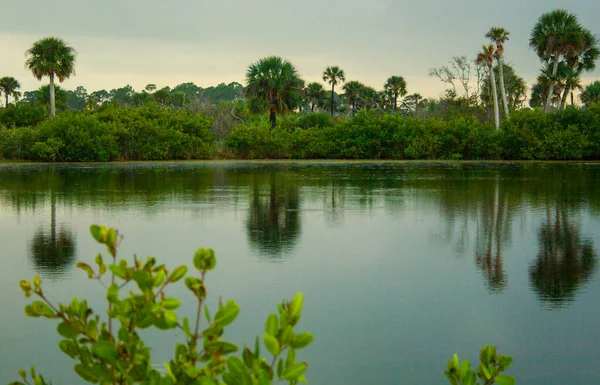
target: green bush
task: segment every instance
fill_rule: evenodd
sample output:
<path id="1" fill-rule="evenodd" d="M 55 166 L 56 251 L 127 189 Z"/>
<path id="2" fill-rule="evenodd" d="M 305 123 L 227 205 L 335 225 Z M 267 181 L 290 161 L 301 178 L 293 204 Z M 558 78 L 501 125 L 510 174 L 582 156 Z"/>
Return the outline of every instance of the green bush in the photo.
<path id="1" fill-rule="evenodd" d="M 70 304 L 53 304 L 44 290 L 39 276 L 30 281 L 21 281 L 20 285 L 27 298 L 33 295 L 38 298 L 24 309 L 29 317 L 43 317 L 58 321 L 57 332 L 62 338 L 58 345 L 61 351 L 75 361 L 74 371 L 86 382 L 103 384 L 190 385 L 216 385 L 271 384 L 277 382 L 297 383 L 306 381 L 304 374 L 308 363 L 296 361 L 296 351 L 311 344 L 313 337 L 309 332 L 297 333 L 295 328 L 300 320 L 303 303 L 302 294 L 297 294 L 291 302 L 284 302 L 278 306 L 278 314 L 269 314 L 262 340 L 270 357 L 266 358 L 262 355 L 258 336 L 253 350 L 246 347 L 241 351 L 241 358 L 234 355 L 239 350 L 237 346 L 223 339 L 224 330 L 237 319 L 240 308 L 232 299 L 223 304 L 220 300 L 217 312 L 211 317 L 206 301 L 205 275 L 216 267 L 216 259 L 213 250 L 200 249 L 194 254 L 193 265 L 197 271 L 195 275 L 187 275 L 188 266 L 179 266 L 170 271 L 151 257 L 142 262 L 135 257 L 133 261 L 117 260 L 117 254 L 122 238 L 115 229 L 92 225 L 91 233 L 96 241 L 106 246 L 111 263 L 106 264 L 101 253 L 95 258 L 96 268 L 81 262 L 76 265 L 92 279 L 99 281 L 106 289 L 108 320 L 103 320 L 98 312 L 90 308 L 87 301 L 74 298 Z M 165 364 L 166 374 L 160 372 L 153 367 L 152 352 L 139 333 L 150 328 L 166 331 L 180 328 L 186 339 L 175 344 L 173 358 Z M 167 296 L 166 289 L 183 280 L 198 307 L 195 319 L 180 318 L 175 311 L 180 305 L 180 299 Z M 31 368 L 30 374 L 34 384 L 43 385 L 47 382 Z M 24 382 L 14 382 L 10 385 L 28 385 L 27 373 L 21 369 L 20 374 Z"/>
<path id="2" fill-rule="evenodd" d="M 48 116 L 48 110 L 43 106 L 32 104 L 22 103 L 18 103 L 15 105 L 10 105 L 6 108 L 0 108 L 0 124 L 9 128 L 34 126 L 45 120 Z"/>

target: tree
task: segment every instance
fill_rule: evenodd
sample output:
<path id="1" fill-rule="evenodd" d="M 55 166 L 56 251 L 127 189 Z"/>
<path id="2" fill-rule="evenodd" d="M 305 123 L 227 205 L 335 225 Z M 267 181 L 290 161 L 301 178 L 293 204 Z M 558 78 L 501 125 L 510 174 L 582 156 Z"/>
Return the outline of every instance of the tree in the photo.
<path id="1" fill-rule="evenodd" d="M 584 32 L 576 16 L 564 10 L 558 9 L 541 15 L 533 29 L 530 36 L 530 47 L 535 51 L 542 62 L 552 63 L 552 77 L 548 89 L 545 105 L 546 112 L 550 110 L 556 84 L 555 77 L 557 73 L 559 63 L 563 57 L 574 55 L 581 51 L 584 43 Z"/>
<path id="2" fill-rule="evenodd" d="M 422 95 L 418 93 L 414 93 L 405 97 L 404 102 L 407 107 L 411 109 L 413 113 L 417 114 L 419 107 L 423 106 L 423 99 Z"/>
<path id="3" fill-rule="evenodd" d="M 26 65 L 36 78 L 40 80 L 45 76 L 49 76 L 50 82 L 49 92 L 50 94 L 50 115 L 54 116 L 56 111 L 54 90 L 55 88 L 55 77 L 61 82 L 75 74 L 75 59 L 76 53 L 74 49 L 66 44 L 61 38 L 49 37 L 37 41 L 26 53 L 28 57 L 26 61 Z"/>
<path id="4" fill-rule="evenodd" d="M 482 52 L 479 53 L 476 59 L 476 63 L 483 63 L 487 65 L 489 74 L 489 78 L 492 91 L 494 110 L 495 128 L 499 130 L 499 113 L 497 92 L 496 83 L 495 77 L 493 69 L 493 63 L 496 58 L 496 52 L 493 45 L 484 45 L 482 48 Z"/>
<path id="5" fill-rule="evenodd" d="M 146 84 L 145 90 L 146 92 L 150 93 L 154 92 L 157 88 L 156 84 L 148 84 L 147 86 Z"/>
<path id="6" fill-rule="evenodd" d="M 581 102 L 587 107 L 594 103 L 600 103 L 600 81 L 596 81 L 586 86 L 580 95 Z"/>
<path id="7" fill-rule="evenodd" d="M 498 64 L 500 86 L 500 90 L 502 98 L 504 109 L 505 116 L 508 121 L 509 118 L 509 108 L 507 100 L 506 89 L 504 79 L 504 65 L 503 61 L 504 53 L 504 43 L 509 40 L 509 35 L 510 33 L 501 27 L 492 27 L 485 36 L 491 40 L 496 46 L 496 57 Z"/>
<path id="8" fill-rule="evenodd" d="M 81 111 L 85 109 L 88 104 L 87 102 L 88 98 L 87 90 L 83 86 L 79 86 L 73 91 L 67 91 L 67 106 L 69 110 L 76 110 Z"/>
<path id="9" fill-rule="evenodd" d="M 476 91 L 471 95 L 471 85 L 472 61 L 465 56 L 455 56 L 450 62 L 450 66 L 444 65 L 438 68 L 429 68 L 429 76 L 436 77 L 443 82 L 450 85 L 452 88 L 447 88 L 446 93 L 452 98 L 458 97 L 458 93 L 454 81 L 458 80 L 464 90 L 464 99 L 469 104 L 476 104 L 479 94 L 480 84 L 483 78 L 482 65 L 477 65 L 475 69 L 477 77 L 476 82 Z"/>
<path id="10" fill-rule="evenodd" d="M 312 82 L 307 85 L 305 89 L 305 95 L 307 99 L 310 104 L 311 112 L 314 112 L 315 107 L 322 101 L 325 91 L 322 84 L 317 82 Z"/>
<path id="11" fill-rule="evenodd" d="M 393 106 L 394 110 L 397 110 L 397 99 L 399 95 L 404 97 L 407 93 L 407 89 L 406 91 L 407 84 L 405 80 L 402 76 L 392 76 L 388 78 L 384 86 L 384 90 L 391 92 L 393 95 Z"/>
<path id="12" fill-rule="evenodd" d="M 37 90 L 28 95 L 29 102 L 33 101 L 33 104 L 44 106 L 46 108 L 50 107 L 51 100 L 50 97 L 50 85 L 46 85 L 41 87 Z M 68 92 L 61 88 L 60 86 L 56 85 L 54 91 L 54 95 L 55 109 L 59 111 L 63 111 L 67 109 Z"/>
<path id="13" fill-rule="evenodd" d="M 323 80 L 328 82 L 331 86 L 331 114 L 333 117 L 334 109 L 334 94 L 335 86 L 344 82 L 345 82 L 345 75 L 344 71 L 337 66 L 331 66 L 327 67 L 323 74 Z"/>
<path id="14" fill-rule="evenodd" d="M 565 63 L 568 68 L 565 75 L 565 85 L 563 94 L 559 108 L 563 108 L 566 102 L 567 95 L 571 92 L 571 104 L 573 104 L 573 96 L 571 91 L 574 89 L 581 89 L 580 76 L 584 71 L 593 71 L 596 67 L 596 62 L 600 56 L 600 51 L 598 47 L 598 43 L 596 37 L 587 29 L 583 29 L 583 42 L 580 50 L 565 57 Z"/>
<path id="15" fill-rule="evenodd" d="M 351 108 L 353 114 L 356 110 L 356 108 L 360 99 L 361 94 L 365 90 L 365 85 L 358 81 L 350 81 L 343 85 L 343 89 L 345 92 L 346 99 Z"/>
<path id="16" fill-rule="evenodd" d="M 513 67 L 505 63 L 503 65 L 504 81 L 506 92 L 507 103 L 509 108 L 513 110 L 521 107 L 526 100 L 527 92 L 527 86 L 524 79 L 517 75 Z M 481 99 L 484 104 L 488 106 L 492 106 L 493 100 L 491 90 L 491 86 L 489 83 L 485 83 L 482 88 L 481 93 Z M 494 69 L 495 75 L 499 76 L 500 70 L 499 62 Z M 499 95 L 502 90 L 498 90 Z"/>
<path id="17" fill-rule="evenodd" d="M 276 56 L 272 56 L 261 59 L 257 62 L 250 65 L 247 71 L 246 78 L 246 91 L 250 101 L 251 110 L 259 111 L 263 111 L 267 108 L 270 112 L 270 117 L 271 127 L 273 128 L 277 125 L 276 117 L 278 112 L 283 112 L 295 108 L 299 103 L 304 83 L 294 66 L 288 61 Z"/>
<path id="18" fill-rule="evenodd" d="M 5 98 L 5 107 L 8 107 L 8 99 L 12 96 L 15 101 L 19 98 L 21 94 L 17 91 L 20 87 L 20 83 L 13 77 L 2 77 L 0 80 L 0 91 L 4 94 Z"/>

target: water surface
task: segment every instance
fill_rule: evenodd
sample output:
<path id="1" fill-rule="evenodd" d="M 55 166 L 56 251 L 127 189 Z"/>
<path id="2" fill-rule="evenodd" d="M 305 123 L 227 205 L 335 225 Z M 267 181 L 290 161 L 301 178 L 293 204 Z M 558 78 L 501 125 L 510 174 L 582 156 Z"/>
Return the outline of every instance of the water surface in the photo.
<path id="1" fill-rule="evenodd" d="M 445 384 L 443 371 L 453 352 L 474 361 L 481 346 L 491 342 L 516 359 L 511 371 L 520 384 L 556 384 L 599 383 L 597 359 L 600 355 L 600 281 L 597 276 L 600 235 L 600 165 L 576 163 L 268 163 L 211 162 L 207 163 L 144 163 L 97 165 L 0 165 L 0 308 L 0 382 L 17 381 L 16 369 L 34 365 L 56 384 L 78 384 L 72 361 L 58 350 L 54 322 L 24 317 L 25 301 L 18 286 L 18 280 L 40 274 L 50 297 L 64 301 L 76 296 L 91 298 L 92 303 L 102 305 L 103 291 L 73 266 L 78 261 L 90 261 L 102 249 L 88 236 L 90 223 L 114 225 L 126 236 L 120 256 L 157 256 L 168 265 L 189 264 L 197 247 L 212 247 L 217 253 L 218 267 L 207 279 L 212 306 L 219 296 L 236 299 L 243 311 L 225 337 L 236 342 L 252 344 L 255 335 L 262 335 L 264 321 L 278 302 L 302 290 L 305 296 L 305 310 L 299 330 L 310 330 L 317 339 L 299 358 L 309 361 L 308 379 L 311 384 Z M 179 333 L 148 334 L 157 364 L 169 358 Z M 195 306 L 183 287 L 170 292 L 186 299 L 179 314 L 192 316 Z"/>

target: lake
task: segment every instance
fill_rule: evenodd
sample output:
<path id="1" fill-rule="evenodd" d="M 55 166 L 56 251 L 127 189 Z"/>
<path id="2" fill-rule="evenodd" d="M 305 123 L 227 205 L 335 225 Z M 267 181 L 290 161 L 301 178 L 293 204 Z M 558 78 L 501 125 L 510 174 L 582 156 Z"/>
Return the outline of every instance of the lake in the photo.
<path id="1" fill-rule="evenodd" d="M 206 277 L 213 315 L 218 297 L 235 299 L 242 309 L 238 320 L 224 335 L 229 341 L 252 344 L 256 335 L 262 335 L 265 319 L 282 299 L 290 299 L 299 291 L 305 295 L 305 307 L 298 331 L 312 331 L 316 341 L 297 358 L 309 361 L 307 376 L 310 384 L 446 384 L 443 372 L 453 353 L 476 362 L 480 347 L 492 343 L 515 360 L 509 372 L 521 384 L 599 384 L 600 330 L 600 280 L 597 273 L 600 238 L 600 164 L 566 163 L 344 162 L 180 162 L 174 163 L 149 163 L 58 165 L 0 164 L 0 306 L 0 382 L 17 381 L 17 369 L 34 366 L 55 384 L 80 384 L 72 369 L 74 363 L 58 349 L 55 321 L 27 318 L 22 311 L 27 302 L 19 287 L 19 280 L 41 275 L 48 297 L 65 302 L 74 296 L 85 297 L 100 307 L 104 290 L 75 267 L 76 261 L 91 261 L 102 249 L 89 235 L 90 224 L 114 225 L 125 236 L 120 256 L 156 256 L 169 267 L 190 263 L 197 247 L 213 247 L 217 256 L 217 269 Z M 180 332 L 147 333 L 157 365 L 169 359 Z M 179 315 L 192 315 L 196 304 L 182 285 L 169 292 L 184 299 Z"/>

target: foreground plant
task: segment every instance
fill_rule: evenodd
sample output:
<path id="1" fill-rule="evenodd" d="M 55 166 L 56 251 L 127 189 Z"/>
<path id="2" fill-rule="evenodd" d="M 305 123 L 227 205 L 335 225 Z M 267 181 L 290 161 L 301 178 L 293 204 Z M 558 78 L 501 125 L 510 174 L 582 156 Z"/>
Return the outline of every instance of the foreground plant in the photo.
<path id="1" fill-rule="evenodd" d="M 169 272 L 163 264 L 158 264 L 155 258 L 150 257 L 143 262 L 134 257 L 133 263 L 117 259 L 117 251 L 123 237 L 114 229 L 93 225 L 90 230 L 94 239 L 107 247 L 112 263 L 106 264 L 100 253 L 95 259 L 96 268 L 81 262 L 76 266 L 85 271 L 91 279 L 99 281 L 106 289 L 106 299 L 108 303 L 107 320 L 103 321 L 98 313 L 89 307 L 87 301 L 76 298 L 69 304 L 54 305 L 47 297 L 39 277 L 35 277 L 33 282 L 21 281 L 20 285 L 27 298 L 33 295 L 39 299 L 26 306 L 25 313 L 31 317 L 42 317 L 59 320 L 57 331 L 63 338 L 59 343 L 59 348 L 76 362 L 74 370 L 87 383 L 116 384 L 169 385 L 174 384 L 215 385 L 219 384 L 234 385 L 256 384 L 265 385 L 282 381 L 292 384 L 305 381 L 306 362 L 296 362 L 296 350 L 304 348 L 314 340 L 310 332 L 296 333 L 295 328 L 300 319 L 303 302 L 302 294 L 297 294 L 291 302 L 284 302 L 278 306 L 279 314 L 272 314 L 267 318 L 263 341 L 270 355 L 268 359 L 261 355 L 258 336 L 253 351 L 245 346 L 240 358 L 231 354 L 238 351 L 238 347 L 222 338 L 226 327 L 235 321 L 241 308 L 233 301 L 219 302 L 217 311 L 212 318 L 206 304 L 205 274 L 216 267 L 215 253 L 210 249 L 200 249 L 194 254 L 193 263 L 200 276 L 187 276 L 188 266 L 180 266 Z M 160 330 L 181 329 L 186 337 L 185 342 L 176 344 L 174 356 L 165 366 L 165 374 L 152 367 L 151 350 L 140 336 L 138 331 L 153 327 Z M 191 321 L 186 317 L 180 320 L 175 310 L 180 306 L 180 299 L 167 296 L 166 289 L 182 279 L 197 301 L 197 317 Z M 24 381 L 11 384 L 49 384 L 31 368 L 29 381 L 26 371 L 18 371 Z M 207 325 L 202 327 L 203 312 Z M 128 285 L 128 293 L 122 293 Z"/>
<path id="2" fill-rule="evenodd" d="M 460 364 L 458 355 L 454 353 L 453 360 L 448 361 L 448 368 L 444 373 L 452 385 L 490 385 L 494 384 L 503 385 L 513 385 L 517 382 L 513 377 L 503 374 L 510 366 L 512 362 L 512 357 L 503 355 L 498 356 L 495 347 L 488 345 L 480 350 L 480 363 L 476 370 L 472 369 L 469 361 L 467 359 Z"/>

